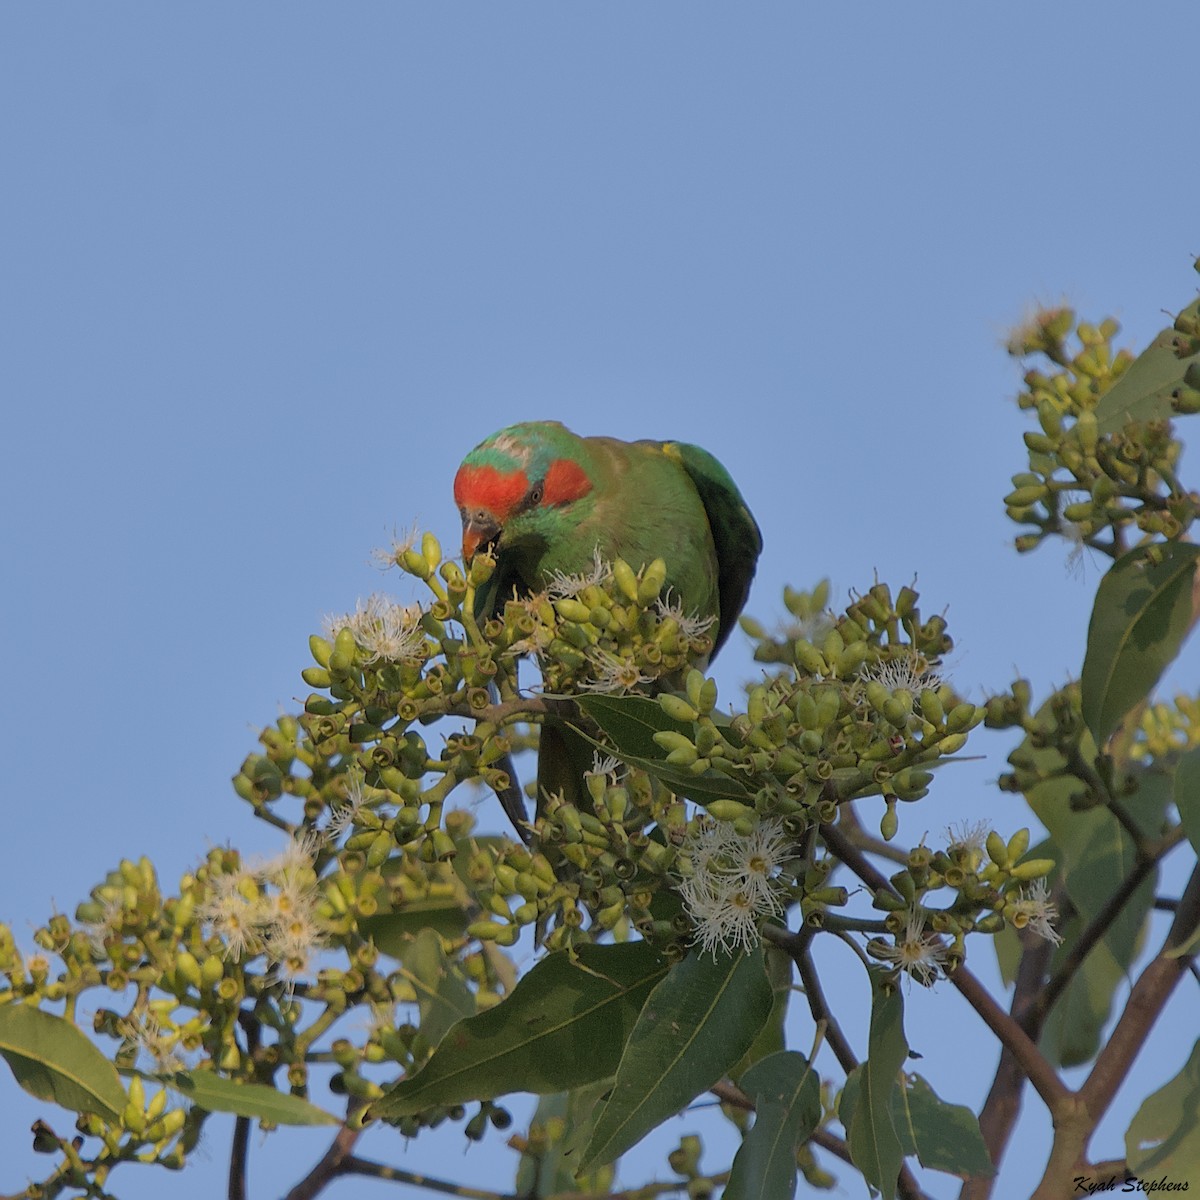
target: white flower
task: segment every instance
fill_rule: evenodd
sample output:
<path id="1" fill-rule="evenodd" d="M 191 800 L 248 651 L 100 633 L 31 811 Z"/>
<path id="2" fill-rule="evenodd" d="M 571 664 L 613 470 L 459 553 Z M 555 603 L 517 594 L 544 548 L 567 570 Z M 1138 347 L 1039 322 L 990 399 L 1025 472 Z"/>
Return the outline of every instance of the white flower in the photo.
<path id="1" fill-rule="evenodd" d="M 590 770 L 586 771 L 584 775 L 595 776 L 602 776 L 615 784 L 624 770 L 623 764 L 614 756 L 601 756 L 599 750 L 593 750 L 593 764 Z"/>
<path id="2" fill-rule="evenodd" d="M 356 642 L 370 654 L 369 661 L 418 661 L 424 656 L 425 636 L 420 624 L 423 609 L 418 605 L 402 606 L 376 592 L 365 601 L 359 600 L 354 613 L 327 616 L 324 623 L 328 635 L 333 639 L 342 628 L 349 629 Z"/>
<path id="3" fill-rule="evenodd" d="M 917 697 L 924 688 L 936 691 L 943 685 L 943 678 L 929 666 L 925 659 L 913 650 L 885 661 L 881 660 L 864 667 L 858 676 L 861 682 L 877 681 L 889 691 L 905 690 Z"/>
<path id="4" fill-rule="evenodd" d="M 546 592 L 552 598 L 573 598 L 590 586 L 604 586 L 612 577 L 612 566 L 603 559 L 598 544 L 593 551 L 593 565 L 591 570 L 575 574 L 570 574 L 560 571 L 552 572 L 547 582 Z"/>
<path id="5" fill-rule="evenodd" d="M 583 690 L 607 694 L 628 692 L 641 684 L 651 682 L 653 677 L 644 674 L 636 664 L 604 651 L 596 651 L 590 659 L 596 667 L 596 674 L 593 679 L 581 682 L 578 686 Z"/>
<path id="6" fill-rule="evenodd" d="M 356 818 L 365 806 L 367 798 L 363 775 L 360 770 L 351 770 L 347 775 L 346 803 L 333 811 L 324 831 L 324 838 L 327 843 L 333 843 L 352 826 Z"/>
<path id="7" fill-rule="evenodd" d="M 250 958 L 261 952 L 262 942 L 260 927 L 262 923 L 261 894 L 253 872 L 243 867 L 228 873 L 211 877 L 208 881 L 208 895 L 197 905 L 196 915 L 224 945 L 224 957 L 228 959 Z"/>
<path id="8" fill-rule="evenodd" d="M 749 835 L 738 834 L 730 823 L 701 818 L 689 831 L 681 850 L 693 869 L 678 885 L 686 910 L 696 925 L 695 938 L 705 951 L 715 953 L 719 949 L 729 952 L 758 945 L 760 920 L 783 913 L 784 884 L 778 875 L 790 858 L 791 841 L 779 818 L 764 818 Z"/>
<path id="9" fill-rule="evenodd" d="M 970 822 L 963 820 L 947 828 L 945 834 L 950 850 L 960 849 L 969 853 L 982 853 L 985 847 L 985 841 L 990 828 L 986 821 Z"/>
<path id="10" fill-rule="evenodd" d="M 876 958 L 893 964 L 924 986 L 931 986 L 944 972 L 950 949 L 937 935 L 924 932 L 925 918 L 921 908 L 915 907 L 909 911 L 903 932 L 897 936 L 893 946 L 873 939 L 868 945 L 868 951 Z"/>
<path id="11" fill-rule="evenodd" d="M 135 1013 L 120 1022 L 118 1029 L 136 1048 L 139 1054 L 143 1054 L 150 1060 L 150 1069 L 156 1072 L 167 1074 L 182 1070 L 187 1066 L 180 1052 L 178 1032 L 164 1030 L 157 1017 L 148 1011 L 139 1015 Z"/>
<path id="12" fill-rule="evenodd" d="M 86 934 L 92 949 L 96 956 L 102 958 L 107 956 L 106 941 L 111 937 L 120 936 L 124 921 L 124 906 L 120 896 L 111 896 L 103 901 L 101 916 L 94 921 L 81 923 L 81 928 Z"/>
<path id="13" fill-rule="evenodd" d="M 197 907 L 197 915 L 225 945 L 224 956 L 230 959 L 247 959 L 263 953 L 279 972 L 292 979 L 308 969 L 312 953 L 321 943 L 323 937 L 315 919 L 319 894 L 315 869 L 316 857 L 325 843 L 325 833 L 311 829 L 290 840 L 286 848 L 272 859 L 209 878 L 207 896 Z"/>
<path id="14" fill-rule="evenodd" d="M 1057 908 L 1049 898 L 1049 889 L 1045 878 L 1034 881 L 1026 888 L 1020 890 L 1019 899 L 1006 905 L 1005 914 L 1016 929 L 1027 928 L 1036 935 L 1057 945 L 1062 945 L 1063 939 L 1051 923 L 1058 918 Z"/>
<path id="15" fill-rule="evenodd" d="M 403 537 L 398 536 L 394 527 L 390 544 L 387 548 L 381 547 L 371 551 L 371 560 L 376 567 L 381 570 L 388 570 L 398 565 L 407 551 L 415 547 L 418 539 L 417 528 L 415 524 Z"/>
<path id="16" fill-rule="evenodd" d="M 674 602 L 670 601 L 670 588 L 665 597 L 658 598 L 654 603 L 660 619 L 671 619 L 678 625 L 681 633 L 686 639 L 691 640 L 704 635 L 716 621 L 716 616 L 702 617 L 694 611 L 691 615 L 685 615 L 681 599 Z"/>

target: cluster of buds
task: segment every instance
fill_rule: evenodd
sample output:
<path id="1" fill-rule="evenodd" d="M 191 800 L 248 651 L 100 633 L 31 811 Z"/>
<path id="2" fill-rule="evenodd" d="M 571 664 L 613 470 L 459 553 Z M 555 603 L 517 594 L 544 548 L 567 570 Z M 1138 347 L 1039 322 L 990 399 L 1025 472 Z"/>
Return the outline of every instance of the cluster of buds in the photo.
<path id="1" fill-rule="evenodd" d="M 922 844 L 909 851 L 907 864 L 890 877 L 890 887 L 877 889 L 873 901 L 874 907 L 887 913 L 884 923 L 895 942 L 874 939 L 866 948 L 875 958 L 893 963 L 923 983 L 931 983 L 943 972 L 951 972 L 965 957 L 964 938 L 971 932 L 995 934 L 1007 926 L 1019 929 L 1029 927 L 1051 941 L 1061 941 L 1051 923 L 1057 914 L 1044 893 L 1044 879 L 1055 869 L 1054 859 L 1025 858 L 1031 836 L 1025 827 L 1006 840 L 996 832 L 974 827 L 951 832 L 945 850 L 933 850 Z M 947 889 L 956 894 L 949 903 L 932 904 L 930 895 Z"/>
<path id="2" fill-rule="evenodd" d="M 1183 536 L 1200 510 L 1200 497 L 1182 487 L 1175 473 L 1182 448 L 1166 419 L 1124 423 L 1120 429 L 1104 429 L 1097 418 L 1097 402 L 1134 361 L 1129 351 L 1113 352 L 1112 341 L 1120 327 L 1111 318 L 1098 325 L 1078 322 L 1070 308 L 1043 311 L 1014 335 L 1009 350 L 1019 357 L 1038 353 L 1049 361 L 1052 369 L 1029 368 L 1017 403 L 1036 414 L 1041 429 L 1024 433 L 1030 469 L 1012 476 L 1013 489 L 1004 499 L 1009 518 L 1034 528 L 1015 539 L 1018 551 L 1031 551 L 1049 534 L 1060 534 L 1076 545 L 1088 545 L 1115 556 L 1123 551 L 1126 529 L 1173 540 Z M 1200 319 L 1189 309 L 1176 320 L 1174 352 L 1181 358 L 1195 354 L 1200 346 Z M 1184 382 L 1171 401 L 1175 412 L 1200 412 L 1200 390 Z M 1072 330 L 1080 346 L 1074 353 L 1067 346 Z M 1111 540 L 1102 540 L 1106 530 L 1111 530 Z"/>
<path id="3" fill-rule="evenodd" d="M 669 765 L 698 777 L 713 771 L 744 787 L 745 800 L 726 798 L 707 804 L 708 813 L 748 834 L 761 817 L 776 816 L 814 823 L 835 821 L 839 803 L 878 794 L 886 801 L 881 833 L 889 841 L 897 831 L 896 802 L 921 799 L 931 782 L 930 766 L 962 749 L 970 731 L 984 719 L 985 709 L 960 700 L 937 673 L 941 658 L 952 646 L 943 617 L 921 620 L 915 590 L 905 587 L 894 600 L 887 585 L 877 583 L 828 626 L 818 646 L 806 638 L 761 638 L 755 657 L 781 667 L 763 683 L 750 688 L 746 711 L 727 719 L 715 713 L 716 686 L 695 670 L 686 677 L 686 696 L 662 695 L 658 700 L 667 716 L 691 728 L 661 731 L 655 735 Z"/>
<path id="4" fill-rule="evenodd" d="M 488 915 L 468 928 L 475 937 L 512 946 L 523 927 L 533 926 L 541 943 L 551 950 L 571 947 L 613 934 L 624 937 L 633 927 L 671 957 L 682 956 L 687 922 L 658 919 L 652 909 L 661 893 L 670 886 L 679 838 L 670 834 L 686 825 L 683 803 L 655 785 L 645 773 L 631 770 L 617 780 L 615 770 L 597 769 L 586 776 L 588 803 L 582 808 L 559 795 L 546 796 L 537 824 L 537 850 L 509 844 L 490 848 L 491 862 L 475 874 L 481 881 L 480 901 Z M 662 841 L 649 832 L 653 825 L 667 835 Z"/>

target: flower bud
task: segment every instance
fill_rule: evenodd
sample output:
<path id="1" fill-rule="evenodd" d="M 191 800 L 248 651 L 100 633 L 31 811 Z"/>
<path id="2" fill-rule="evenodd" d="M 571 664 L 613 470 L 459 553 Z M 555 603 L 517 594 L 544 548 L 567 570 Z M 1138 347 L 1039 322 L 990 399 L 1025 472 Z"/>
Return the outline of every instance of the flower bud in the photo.
<path id="1" fill-rule="evenodd" d="M 618 589 L 629 601 L 634 602 L 638 601 L 638 581 L 630 565 L 624 559 L 618 558 L 612 564 L 613 579 Z"/>
<path id="2" fill-rule="evenodd" d="M 649 606 L 659 596 L 666 581 L 666 565 L 663 559 L 657 558 L 645 567 L 640 583 L 637 585 L 636 600 L 643 607 Z"/>
<path id="3" fill-rule="evenodd" d="M 1010 867 L 1009 874 L 1015 879 L 1022 881 L 1028 881 L 1048 876 L 1055 868 L 1055 861 L 1051 859 L 1031 859 Z"/>
<path id="4" fill-rule="evenodd" d="M 344 627 L 337 632 L 328 663 L 330 671 L 343 675 L 353 667 L 357 646 L 349 628 Z"/>
<path id="5" fill-rule="evenodd" d="M 310 651 L 319 667 L 328 667 L 333 648 L 327 640 L 316 635 L 311 635 L 309 639 Z"/>
<path id="6" fill-rule="evenodd" d="M 676 695 L 669 693 L 662 693 L 657 698 L 659 706 L 665 714 L 675 720 L 683 722 L 693 722 L 699 719 L 700 714 L 696 708 L 686 700 Z"/>

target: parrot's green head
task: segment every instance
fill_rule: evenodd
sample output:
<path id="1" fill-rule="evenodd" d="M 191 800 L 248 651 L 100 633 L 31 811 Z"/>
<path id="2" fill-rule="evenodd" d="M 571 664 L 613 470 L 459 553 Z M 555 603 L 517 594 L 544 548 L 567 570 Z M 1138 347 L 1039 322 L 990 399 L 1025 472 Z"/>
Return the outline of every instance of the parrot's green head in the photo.
<path id="1" fill-rule="evenodd" d="M 463 524 L 463 555 L 467 564 L 482 549 L 533 568 L 553 542 L 574 528 L 590 511 L 593 482 L 589 475 L 585 442 L 557 422 L 528 422 L 508 427 L 488 438 L 467 455 L 454 478 L 454 495 Z"/>

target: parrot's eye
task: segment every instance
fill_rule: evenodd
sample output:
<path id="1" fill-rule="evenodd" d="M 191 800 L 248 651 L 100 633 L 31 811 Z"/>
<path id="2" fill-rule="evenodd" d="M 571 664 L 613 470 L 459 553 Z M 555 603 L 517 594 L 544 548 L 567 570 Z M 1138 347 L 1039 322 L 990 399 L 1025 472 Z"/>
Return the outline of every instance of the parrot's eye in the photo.
<path id="1" fill-rule="evenodd" d="M 539 505 L 542 501 L 544 493 L 544 489 L 541 485 L 537 485 L 530 492 L 528 498 L 528 502 L 530 506 L 534 506 Z"/>

